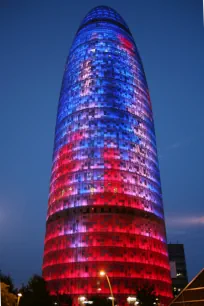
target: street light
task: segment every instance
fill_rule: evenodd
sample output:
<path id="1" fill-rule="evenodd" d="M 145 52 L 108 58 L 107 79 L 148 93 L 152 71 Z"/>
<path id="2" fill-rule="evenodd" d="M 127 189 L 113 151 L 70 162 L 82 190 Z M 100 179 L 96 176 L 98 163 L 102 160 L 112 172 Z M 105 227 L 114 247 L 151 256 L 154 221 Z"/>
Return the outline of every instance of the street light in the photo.
<path id="1" fill-rule="evenodd" d="M 109 287 L 111 295 L 112 306 L 114 306 L 114 300 L 111 284 L 109 278 L 106 272 L 102 270 L 99 272 L 99 274 L 101 277 L 106 276 L 106 277 Z"/>
<path id="2" fill-rule="evenodd" d="M 18 294 L 17 297 L 18 295 L 17 300 L 17 306 L 19 306 L 20 299 L 22 296 L 21 292 L 20 294 L 19 292 Z"/>

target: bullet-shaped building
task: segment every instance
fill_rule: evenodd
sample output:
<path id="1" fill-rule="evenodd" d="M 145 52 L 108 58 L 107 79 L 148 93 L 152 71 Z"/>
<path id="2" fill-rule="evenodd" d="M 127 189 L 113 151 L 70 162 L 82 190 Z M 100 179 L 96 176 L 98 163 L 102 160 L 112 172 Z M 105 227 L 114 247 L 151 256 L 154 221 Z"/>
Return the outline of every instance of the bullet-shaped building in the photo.
<path id="1" fill-rule="evenodd" d="M 145 284 L 154 285 L 156 293 L 165 306 L 171 298 L 172 293 L 161 188 L 152 108 L 146 79 L 140 56 L 128 26 L 119 14 L 109 7 L 99 6 L 90 11 L 85 17 L 77 32 L 70 50 L 65 67 L 60 95 L 57 115 L 47 217 L 43 266 L 43 276 L 47 282 L 51 294 L 70 294 L 76 299 L 82 295 L 88 297 L 99 295 L 108 297 L 110 293 L 107 281 L 99 276 L 99 271 L 104 270 L 109 277 L 112 286 L 114 298 L 122 304 L 129 295 L 135 295 L 137 290 Z"/>

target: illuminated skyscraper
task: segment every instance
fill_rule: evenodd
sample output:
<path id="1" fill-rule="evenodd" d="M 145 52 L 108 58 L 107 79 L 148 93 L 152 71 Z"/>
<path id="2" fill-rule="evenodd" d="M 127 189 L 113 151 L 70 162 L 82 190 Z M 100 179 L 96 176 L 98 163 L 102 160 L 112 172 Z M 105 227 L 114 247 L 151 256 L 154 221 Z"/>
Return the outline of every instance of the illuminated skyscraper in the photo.
<path id="1" fill-rule="evenodd" d="M 109 289 L 106 281 L 98 276 L 101 269 L 107 272 L 113 288 L 113 293 L 118 301 L 124 300 L 146 282 L 155 285 L 156 291 L 165 305 L 172 295 L 161 189 L 152 111 L 148 88 L 141 60 L 129 28 L 119 14 L 110 8 L 101 6 L 90 11 L 84 19 L 76 35 L 69 54 L 65 68 L 59 102 L 56 126 L 52 170 L 50 185 L 43 266 L 43 276 L 47 281 L 51 293 L 71 294 L 77 297 L 81 295 L 109 295 Z"/>

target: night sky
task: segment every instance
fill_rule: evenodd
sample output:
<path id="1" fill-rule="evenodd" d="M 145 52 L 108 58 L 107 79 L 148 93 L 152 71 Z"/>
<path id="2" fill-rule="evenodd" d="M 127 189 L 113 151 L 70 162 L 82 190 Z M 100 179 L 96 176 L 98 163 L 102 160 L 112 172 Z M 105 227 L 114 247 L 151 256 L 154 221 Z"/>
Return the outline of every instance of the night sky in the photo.
<path id="1" fill-rule="evenodd" d="M 0 269 L 5 273 L 10 273 L 18 286 L 34 273 L 41 273 L 41 269 L 48 193 L 56 114 L 59 95 L 65 62 L 73 39 L 81 21 L 90 9 L 98 5 L 108 5 L 117 10 L 129 25 L 143 61 L 152 100 L 157 138 L 167 229 L 168 241 L 184 243 L 185 247 L 189 280 L 204 267 L 204 133 L 203 123 L 204 105 L 204 37 L 202 0 L 102 0 L 78 0 L 74 1 L 64 0 L 23 0 L 0 0 L 0 35 L 1 39 L 0 58 L 0 99 L 1 103 L 0 120 L 1 145 L 0 156 Z"/>

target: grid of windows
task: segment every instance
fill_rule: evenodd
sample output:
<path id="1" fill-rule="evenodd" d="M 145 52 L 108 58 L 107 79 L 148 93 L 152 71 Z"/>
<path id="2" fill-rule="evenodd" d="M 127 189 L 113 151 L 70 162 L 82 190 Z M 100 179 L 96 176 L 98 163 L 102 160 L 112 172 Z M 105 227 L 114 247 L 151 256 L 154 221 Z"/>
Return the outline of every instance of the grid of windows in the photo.
<path id="1" fill-rule="evenodd" d="M 83 295 L 88 294 L 95 295 L 100 284 L 100 294 L 108 294 L 107 284 L 98 278 L 98 274 L 101 269 L 106 270 L 111 280 L 114 295 L 119 298 L 135 293 L 136 288 L 147 281 L 155 285 L 156 290 L 165 304 L 171 297 L 171 284 L 167 251 L 162 198 L 153 119 L 150 98 L 142 63 L 130 31 L 121 17 L 112 9 L 105 7 L 97 7 L 86 16 L 78 31 L 71 48 L 65 68 L 58 108 L 48 206 L 43 267 L 43 275 L 48 282 L 51 293 L 58 291 L 63 294 Z"/>

